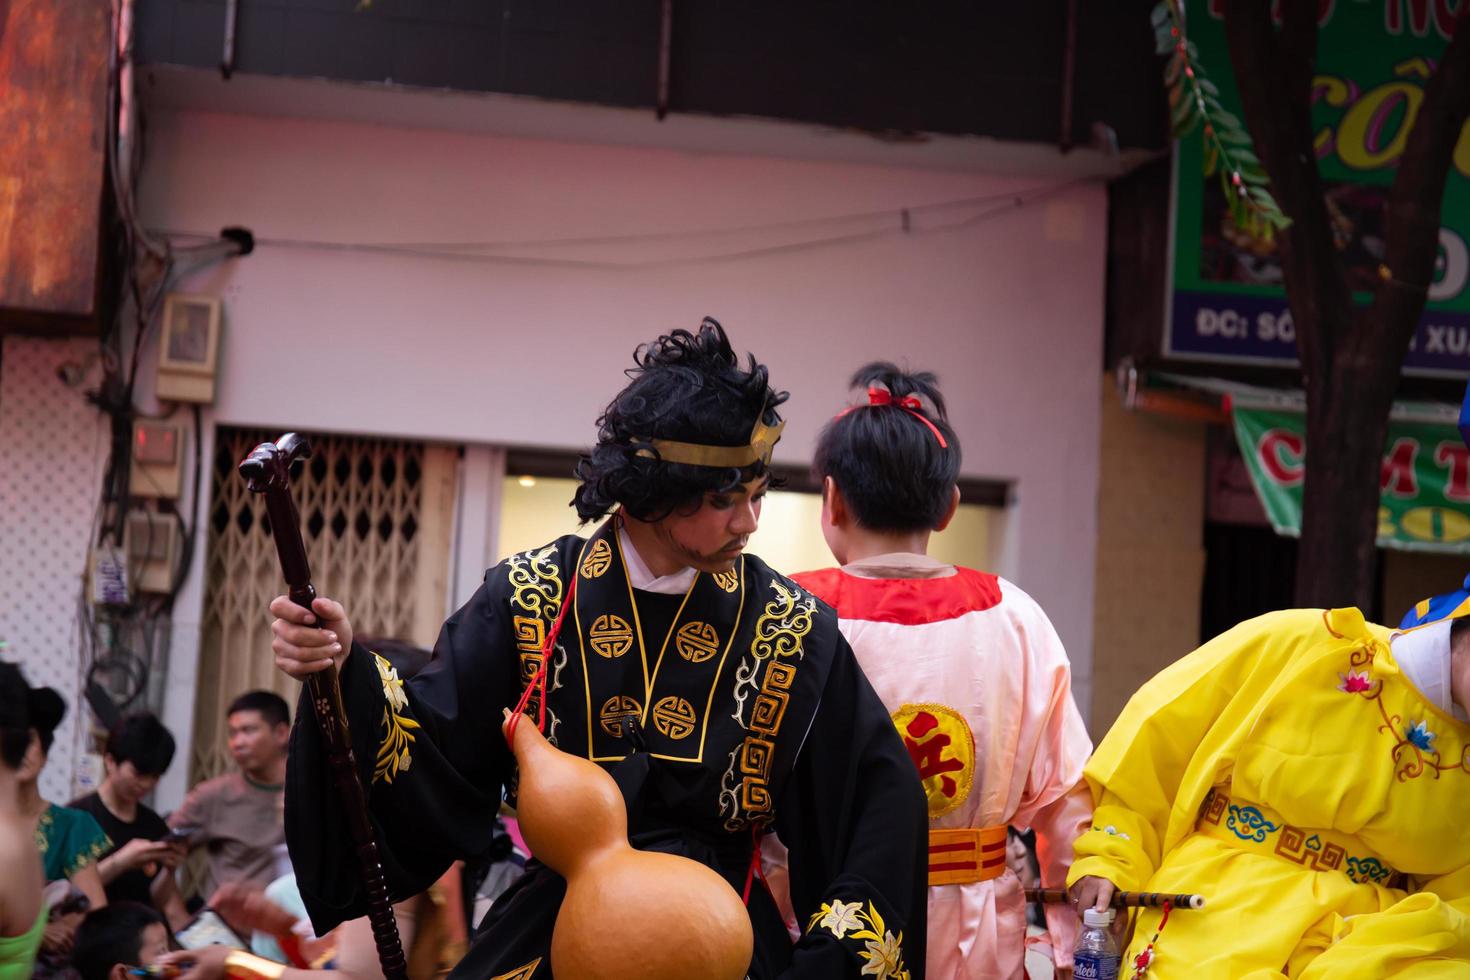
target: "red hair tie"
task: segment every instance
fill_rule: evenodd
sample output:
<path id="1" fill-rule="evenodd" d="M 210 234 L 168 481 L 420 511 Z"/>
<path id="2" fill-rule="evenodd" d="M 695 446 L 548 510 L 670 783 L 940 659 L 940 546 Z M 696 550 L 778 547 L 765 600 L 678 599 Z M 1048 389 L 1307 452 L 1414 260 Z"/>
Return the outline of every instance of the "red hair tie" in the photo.
<path id="1" fill-rule="evenodd" d="M 947 449 L 947 442 L 941 432 L 929 418 L 922 413 L 922 404 L 916 396 L 910 395 L 897 398 L 888 389 L 871 385 L 867 390 L 868 398 L 868 406 L 897 406 L 908 412 L 924 424 L 932 432 L 941 449 Z M 836 418 L 841 418 L 860 406 L 852 406 L 837 415 Z"/>

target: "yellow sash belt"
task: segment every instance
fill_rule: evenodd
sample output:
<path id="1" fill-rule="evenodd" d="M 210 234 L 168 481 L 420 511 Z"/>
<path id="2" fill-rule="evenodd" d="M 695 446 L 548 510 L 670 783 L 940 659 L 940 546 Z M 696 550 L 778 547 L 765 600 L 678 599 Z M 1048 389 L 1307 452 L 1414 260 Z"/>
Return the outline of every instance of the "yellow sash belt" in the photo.
<path id="1" fill-rule="evenodd" d="M 929 833 L 928 862 L 928 882 L 930 886 L 948 884 L 964 884 L 994 879 L 1003 874 L 1006 867 L 1007 826 L 985 828 L 931 829 Z"/>

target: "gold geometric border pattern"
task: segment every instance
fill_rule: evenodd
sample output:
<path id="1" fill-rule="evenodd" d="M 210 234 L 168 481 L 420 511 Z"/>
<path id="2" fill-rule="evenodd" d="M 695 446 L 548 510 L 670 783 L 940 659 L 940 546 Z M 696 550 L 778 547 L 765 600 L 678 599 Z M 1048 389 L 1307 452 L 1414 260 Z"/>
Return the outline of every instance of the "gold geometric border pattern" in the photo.
<path id="1" fill-rule="evenodd" d="M 775 596 L 766 605 L 755 627 L 749 658 L 737 671 L 735 719 L 749 730 L 741 745 L 732 751 L 727 771 L 722 779 L 720 802 L 725 828 L 733 833 L 753 825 L 766 827 L 773 817 L 769 781 L 777 737 L 781 728 L 798 665 L 804 654 L 803 641 L 812 628 L 816 605 L 815 598 L 799 589 L 789 589 L 777 580 L 770 583 Z M 742 717 L 746 701 L 762 662 L 766 666 L 753 702 L 748 723 Z"/>
<path id="2" fill-rule="evenodd" d="M 563 600 L 563 584 L 560 570 L 554 559 L 555 546 L 549 545 L 543 548 L 521 553 L 508 558 L 508 580 L 511 587 L 512 627 L 519 658 L 519 672 L 522 685 L 529 685 L 543 667 L 547 633 L 560 610 Z M 538 717 L 541 710 L 542 695 L 538 689 L 529 698 L 525 712 L 530 717 Z M 548 740 L 554 744 L 557 720 L 548 707 Z"/>

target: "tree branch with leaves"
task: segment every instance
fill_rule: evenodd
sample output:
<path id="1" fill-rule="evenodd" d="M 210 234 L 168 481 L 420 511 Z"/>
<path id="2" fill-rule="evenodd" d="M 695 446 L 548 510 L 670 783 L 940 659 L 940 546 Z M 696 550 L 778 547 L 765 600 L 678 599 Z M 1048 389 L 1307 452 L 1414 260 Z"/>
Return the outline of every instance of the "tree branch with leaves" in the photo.
<path id="1" fill-rule="evenodd" d="M 1184 9 L 1180 0 L 1163 0 L 1152 11 L 1157 53 L 1169 55 L 1164 74 L 1174 138 L 1185 139 L 1201 128 L 1204 145 L 1204 175 L 1217 176 L 1232 220 L 1240 227 L 1269 241 L 1288 223 L 1268 188 L 1269 180 L 1253 150 L 1251 137 L 1240 120 L 1221 106 L 1218 86 L 1207 76 L 1194 43 L 1188 39 Z"/>

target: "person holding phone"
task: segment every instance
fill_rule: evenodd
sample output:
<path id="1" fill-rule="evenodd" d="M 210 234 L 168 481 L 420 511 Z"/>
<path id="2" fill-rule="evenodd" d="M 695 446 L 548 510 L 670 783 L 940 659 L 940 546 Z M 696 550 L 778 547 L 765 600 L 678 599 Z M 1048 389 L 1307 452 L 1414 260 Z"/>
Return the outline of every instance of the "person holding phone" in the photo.
<path id="1" fill-rule="evenodd" d="M 109 732 L 104 752 L 105 777 L 97 791 L 73 801 L 70 806 L 94 815 L 113 845 L 98 862 L 98 870 L 109 902 L 130 901 L 152 906 L 164 913 L 172 928 L 180 928 L 189 918 L 171 871 L 184 859 L 187 834 L 171 831 L 162 818 L 143 802 L 171 763 L 176 744 L 169 730 L 153 715 L 145 712 L 126 716 Z"/>

